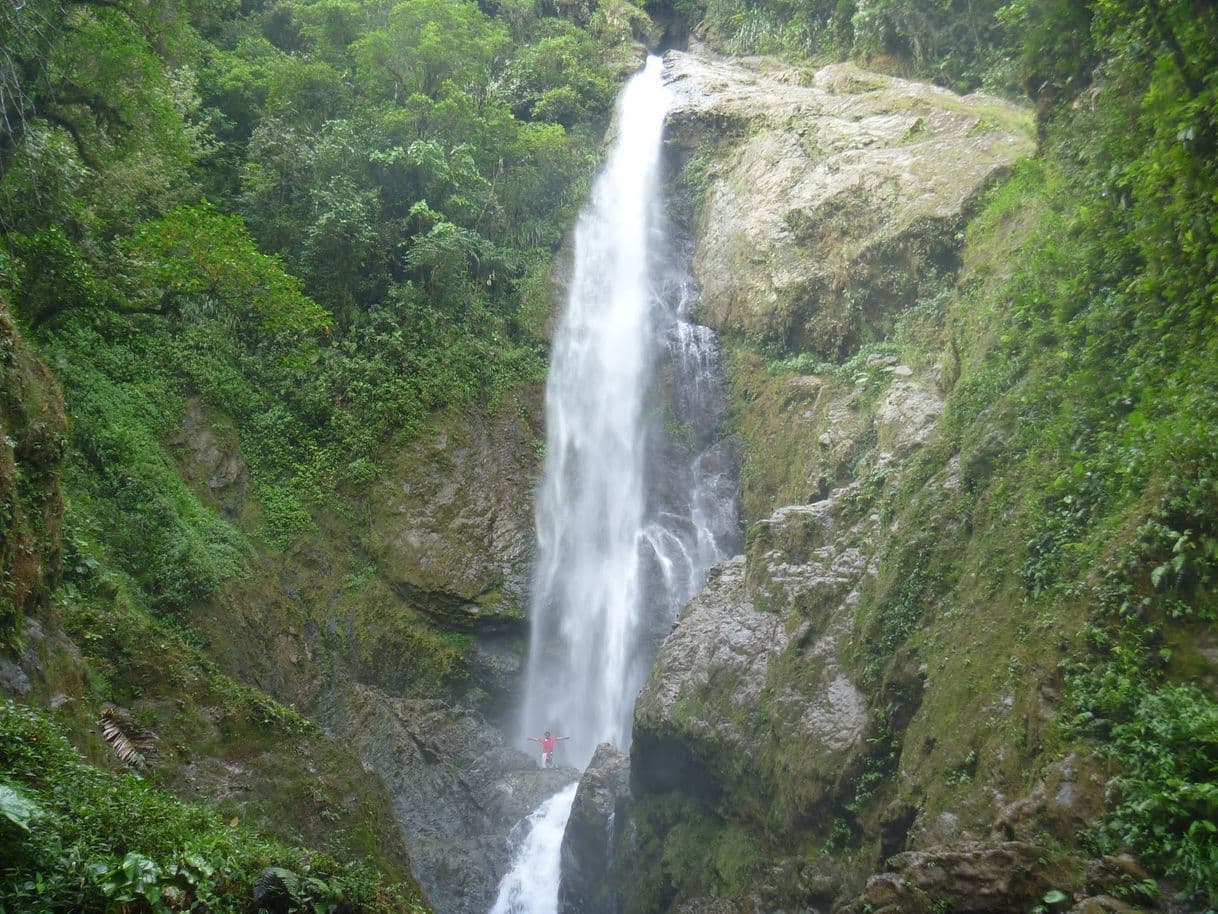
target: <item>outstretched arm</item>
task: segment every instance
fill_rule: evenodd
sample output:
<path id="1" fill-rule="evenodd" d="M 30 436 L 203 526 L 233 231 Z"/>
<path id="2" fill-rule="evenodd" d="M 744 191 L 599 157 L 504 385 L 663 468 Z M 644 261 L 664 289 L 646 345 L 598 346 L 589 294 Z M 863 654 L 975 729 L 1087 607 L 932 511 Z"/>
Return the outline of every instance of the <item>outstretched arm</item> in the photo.
<path id="1" fill-rule="evenodd" d="M 561 737 L 557 737 L 556 740 L 557 741 L 569 740 L 571 738 L 568 736 L 563 736 Z"/>
<path id="2" fill-rule="evenodd" d="M 537 738 L 529 737 L 528 741 L 542 742 L 541 738 Z"/>

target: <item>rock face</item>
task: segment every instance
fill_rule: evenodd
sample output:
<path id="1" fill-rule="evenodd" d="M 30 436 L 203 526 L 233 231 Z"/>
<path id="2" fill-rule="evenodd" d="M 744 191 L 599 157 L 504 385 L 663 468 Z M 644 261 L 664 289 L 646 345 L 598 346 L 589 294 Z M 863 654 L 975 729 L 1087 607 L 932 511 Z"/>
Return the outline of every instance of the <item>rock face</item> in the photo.
<path id="1" fill-rule="evenodd" d="M 629 758 L 609 743 L 599 745 L 581 779 L 564 833 L 561 854 L 562 877 L 559 890 L 559 910 L 565 914 L 598 914 L 619 910 L 621 906 L 621 889 L 616 883 L 613 862 L 618 831 L 629 796 Z"/>
<path id="2" fill-rule="evenodd" d="M 1039 755 L 1060 692 L 1055 653 L 1038 654 L 1037 619 L 1018 584 L 1006 591 L 988 575 L 1007 524 L 1010 505 L 980 499 L 997 473 L 1012 434 L 1012 416 L 984 416 L 968 441 L 959 441 L 960 409 L 978 411 L 982 395 L 951 390 L 978 363 L 954 335 L 970 284 L 981 282 L 1012 241 L 1003 236 L 984 262 L 970 263 L 961 245 L 977 197 L 1033 145 L 1025 112 L 996 99 L 953 94 L 837 64 L 812 73 L 761 61 L 730 63 L 668 53 L 668 81 L 676 96 L 669 143 L 680 176 L 671 188 L 690 197 L 673 205 L 692 237 L 698 315 L 734 345 L 733 418 L 741 440 L 743 500 L 749 527 L 744 554 L 714 568 L 703 591 L 683 609 L 636 704 L 626 848 L 616 872 L 641 874 L 624 891 L 623 909 L 642 911 L 970 911 L 1028 910 L 1050 890 L 1093 894 L 1085 909 L 1105 911 L 1107 884 L 1083 885 L 1084 854 L 1060 854 L 1102 807 L 1104 773 L 1075 755 L 1051 761 Z"/>
<path id="3" fill-rule="evenodd" d="M 316 511 L 317 530 L 298 539 L 282 556 L 261 549 L 254 558 L 255 573 L 228 584 L 218 609 L 199 606 L 192 623 L 211 637 L 211 649 L 223 665 L 287 701 L 309 708 L 339 673 L 400 696 L 458 698 L 496 716 L 512 708 L 526 645 L 524 597 L 532 548 L 531 498 L 538 460 L 527 400 L 534 392 L 521 392 L 522 402 L 488 414 L 437 417 L 434 429 L 397 451 L 382 455 L 385 474 L 345 505 Z M 206 502 L 251 535 L 257 536 L 260 511 L 234 423 L 223 414 L 188 399 L 182 426 L 171 442 L 183 474 Z"/>
<path id="4" fill-rule="evenodd" d="M 676 96 L 668 133 L 684 158 L 703 173 L 687 176 L 687 182 L 705 187 L 692 272 L 702 288 L 698 319 L 718 330 L 741 333 L 770 344 L 836 358 L 848 354 L 861 343 L 885 337 L 896 313 L 917 299 L 923 283 L 955 268 L 963 218 L 972 199 L 1001 171 L 1032 150 L 1025 111 L 985 95 L 961 97 L 943 89 L 866 72 L 844 63 L 813 72 L 754 62 L 750 67 L 670 51 L 666 57 L 668 81 Z"/>
<path id="5" fill-rule="evenodd" d="M 496 888 L 509 863 L 506 836 L 514 824 L 579 775 L 575 768 L 540 769 L 537 758 L 508 746 L 500 732 L 477 713 L 438 701 L 394 698 L 373 689 L 355 684 L 333 691 L 319 715 L 335 735 L 348 740 L 368 769 L 377 771 L 391 796 L 396 816 L 407 834 L 412 868 L 436 910 L 451 914 L 486 914 L 494 900 Z"/>
<path id="6" fill-rule="evenodd" d="M 632 759 L 639 784 L 645 789 L 660 792 L 673 789 L 710 793 L 722 790 L 722 780 L 742 774 L 741 768 L 750 757 L 746 745 L 761 726 L 759 701 L 769 660 L 782 652 L 787 640 L 778 616 L 759 611 L 748 598 L 744 583 L 744 558 L 738 558 L 715 567 L 702 592 L 686 606 L 657 658 L 651 675 L 636 703 Z"/>
<path id="7" fill-rule="evenodd" d="M 1106 777 L 1097 761 L 1072 753 L 1047 766 L 1045 773 L 1029 793 L 1003 808 L 995 824 L 991 837 L 1030 841 L 1041 839 L 1046 835 L 1066 844 L 1087 828 L 1101 815 L 1104 805 Z"/>
<path id="8" fill-rule="evenodd" d="M 249 469 L 240 453 L 237 429 L 230 419 L 206 409 L 198 397 L 192 397 L 187 400 L 181 428 L 170 443 L 180 454 L 179 464 L 183 474 L 198 490 L 205 490 L 215 501 L 220 512 L 230 521 L 237 521 L 248 504 Z"/>
<path id="9" fill-rule="evenodd" d="M 532 545 L 532 494 L 538 461 L 528 401 L 491 414 L 439 417 L 431 431 L 383 459 L 387 470 L 358 501 L 319 517 L 316 532 L 298 539 L 286 556 L 255 555 L 256 573 L 233 583 L 224 595 L 222 612 L 201 608 L 192 620 L 224 667 L 319 720 L 335 738 L 349 745 L 386 787 L 411 858 L 411 867 L 438 911 L 485 914 L 506 866 L 508 831 L 543 800 L 577 777 L 573 770 L 540 771 L 536 758 L 509 747 L 499 730 L 466 702 L 496 715 L 511 707 L 524 649 L 524 595 Z M 257 516 L 235 430 L 225 417 L 190 404 L 175 445 L 183 472 L 201 494 L 239 524 Z M 196 779 L 224 787 L 225 771 L 199 771 Z"/>
<path id="10" fill-rule="evenodd" d="M 437 618 L 444 627 L 457 630 L 491 630 L 520 625 L 525 611 L 524 599 L 533 540 L 532 495 L 536 482 L 537 462 L 533 430 L 513 412 L 504 410 L 490 422 L 449 421 L 396 455 L 386 475 L 375 483 L 368 497 L 373 512 L 363 542 L 381 573 L 404 598 Z"/>
<path id="11" fill-rule="evenodd" d="M 0 647 L 17 633 L 23 613 L 34 611 L 52 590 L 60 574 L 60 530 L 64 505 L 59 490 L 59 469 L 66 426 L 61 390 L 47 368 L 30 353 L 5 307 L 0 300 L 0 585 Z"/>
<path id="12" fill-rule="evenodd" d="M 868 721 L 867 700 L 842 656 L 849 640 L 858 587 L 869 572 L 865 547 L 877 522 L 869 516 L 850 526 L 841 516 L 849 488 L 812 505 L 783 508 L 751 529 L 747 554 L 715 567 L 703 591 L 687 605 L 661 651 L 650 678 L 636 705 L 632 776 L 644 792 L 659 793 L 676 790 L 716 801 L 729 796 L 736 814 L 751 817 L 760 825 L 788 830 L 814 815 L 861 748 Z"/>

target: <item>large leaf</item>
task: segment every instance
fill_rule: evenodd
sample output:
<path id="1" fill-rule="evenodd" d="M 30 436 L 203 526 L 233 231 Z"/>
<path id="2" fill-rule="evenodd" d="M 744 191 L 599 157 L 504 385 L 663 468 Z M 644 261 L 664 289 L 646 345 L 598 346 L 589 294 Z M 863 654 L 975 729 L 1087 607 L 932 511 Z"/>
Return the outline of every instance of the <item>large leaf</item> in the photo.
<path id="1" fill-rule="evenodd" d="M 42 816 L 42 811 L 38 805 L 18 788 L 8 784 L 0 783 L 0 818 L 5 819 L 27 834 L 30 830 L 30 823 Z"/>

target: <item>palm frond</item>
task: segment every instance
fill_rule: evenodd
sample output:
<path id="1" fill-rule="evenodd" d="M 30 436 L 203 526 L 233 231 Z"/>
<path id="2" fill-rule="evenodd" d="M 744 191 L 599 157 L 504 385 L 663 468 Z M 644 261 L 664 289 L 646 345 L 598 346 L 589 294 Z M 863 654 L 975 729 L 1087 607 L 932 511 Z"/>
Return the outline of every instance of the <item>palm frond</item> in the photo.
<path id="1" fill-rule="evenodd" d="M 100 723 L 103 737 L 111 747 L 120 761 L 137 771 L 146 771 L 149 759 L 157 755 L 156 735 L 150 731 L 137 729 L 129 711 L 107 703 L 101 712 Z"/>

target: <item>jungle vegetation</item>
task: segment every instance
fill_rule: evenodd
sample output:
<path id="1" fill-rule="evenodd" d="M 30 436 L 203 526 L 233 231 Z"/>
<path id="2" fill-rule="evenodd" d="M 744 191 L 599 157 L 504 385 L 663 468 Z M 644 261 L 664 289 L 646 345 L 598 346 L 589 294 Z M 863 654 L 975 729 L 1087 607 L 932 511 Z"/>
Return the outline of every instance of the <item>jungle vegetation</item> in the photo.
<path id="1" fill-rule="evenodd" d="M 543 376 L 550 265 L 591 175 L 638 16 L 680 14 L 721 48 L 811 60 L 851 57 L 967 91 L 980 88 L 1029 99 L 1037 108 L 1041 150 L 994 205 L 1038 197 L 1041 226 L 1011 284 L 1000 344 L 958 408 L 977 416 L 1028 377 L 1023 422 L 1040 451 L 1023 483 L 1039 514 L 1022 559 L 1030 599 L 1073 600 L 1090 614 L 1090 653 L 1071 662 L 1072 727 L 1105 743 L 1125 773 L 1096 846 L 1131 846 L 1195 892 L 1218 885 L 1217 705 L 1201 687 L 1179 683 L 1166 634 L 1172 626 L 1213 622 L 1218 566 L 1218 11 L 1201 0 L 654 0 L 27 0 L 0 4 L 0 302 L 63 386 L 70 422 L 64 443 L 65 588 L 87 603 L 103 572 L 122 581 L 141 609 L 165 621 L 243 571 L 253 549 L 283 547 L 309 528 L 334 492 L 375 480 L 383 449 L 419 433 L 439 409 L 484 409 Z M 37 832 L 22 870 L 72 871 L 74 879 L 27 882 L 5 855 L 0 906 L 95 911 L 116 903 L 154 907 L 152 887 L 225 893 L 217 859 L 229 860 L 244 892 L 256 867 L 274 855 L 261 844 L 234 845 L 201 810 L 166 812 L 163 799 L 126 785 L 116 792 L 76 769 L 45 719 L 6 706 L 0 797 L 0 847 Z M 234 419 L 261 512 L 257 530 L 241 530 L 209 508 L 180 480 L 165 445 L 191 396 Z M 38 772 L 59 771 L 100 832 L 151 815 L 165 824 L 112 847 L 83 835 Z M 389 904 L 361 871 L 334 890 L 332 862 L 322 862 L 307 901 L 322 910 L 337 894 L 372 908 Z M 0 597 L 0 641 L 16 643 L 20 621 L 13 603 Z"/>

